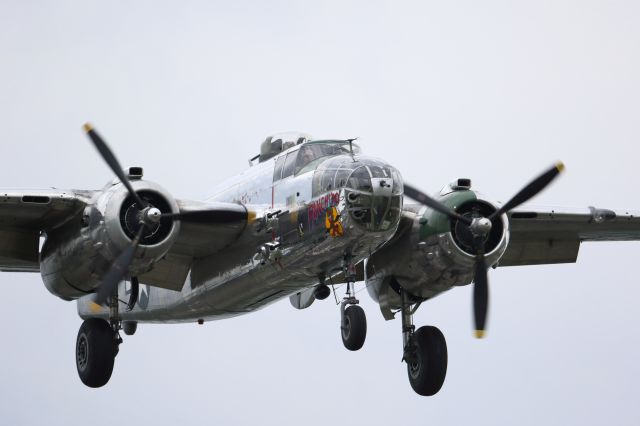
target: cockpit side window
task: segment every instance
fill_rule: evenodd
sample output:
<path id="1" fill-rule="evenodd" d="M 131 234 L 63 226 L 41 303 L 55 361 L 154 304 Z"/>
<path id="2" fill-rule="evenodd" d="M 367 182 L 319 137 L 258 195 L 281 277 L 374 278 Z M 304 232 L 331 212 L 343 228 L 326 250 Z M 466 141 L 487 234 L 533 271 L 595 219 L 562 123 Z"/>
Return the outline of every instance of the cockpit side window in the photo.
<path id="1" fill-rule="evenodd" d="M 294 174 L 295 170 L 296 161 L 298 154 L 298 150 L 294 150 L 296 151 L 289 152 L 286 157 L 286 159 L 282 173 L 282 178 L 285 178 L 290 176 Z"/>
<path id="2" fill-rule="evenodd" d="M 297 174 L 301 171 L 307 171 L 312 170 L 314 165 L 317 165 L 320 160 L 328 156 L 332 156 L 344 154 L 347 152 L 340 146 L 336 144 L 328 144 L 320 143 L 318 144 L 305 144 L 300 149 L 297 161 L 295 174 Z"/>
<path id="3" fill-rule="evenodd" d="M 276 160 L 275 165 L 273 179 L 274 182 L 280 180 L 282 176 L 283 167 L 285 162 L 285 155 L 281 156 Z"/>
<path id="4" fill-rule="evenodd" d="M 314 149 L 316 147 L 308 146 L 308 145 L 302 147 L 299 152 L 296 165 L 296 173 L 298 173 L 303 167 L 311 162 L 317 158 L 318 158 L 317 154 Z"/>

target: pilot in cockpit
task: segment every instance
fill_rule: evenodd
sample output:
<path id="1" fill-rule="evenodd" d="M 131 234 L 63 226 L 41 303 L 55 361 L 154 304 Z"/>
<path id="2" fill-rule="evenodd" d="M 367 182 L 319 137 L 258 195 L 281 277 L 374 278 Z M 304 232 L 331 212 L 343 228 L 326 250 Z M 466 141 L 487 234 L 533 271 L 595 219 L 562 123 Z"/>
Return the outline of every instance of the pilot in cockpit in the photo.
<path id="1" fill-rule="evenodd" d="M 300 149 L 297 159 L 296 173 L 311 163 L 326 157 L 345 153 L 346 151 L 336 144 L 328 143 L 313 143 L 315 144 L 303 145 Z"/>
<path id="2" fill-rule="evenodd" d="M 300 155 L 302 160 L 302 165 L 305 165 L 309 163 L 314 160 L 316 156 L 311 146 L 303 146 L 301 149 Z"/>

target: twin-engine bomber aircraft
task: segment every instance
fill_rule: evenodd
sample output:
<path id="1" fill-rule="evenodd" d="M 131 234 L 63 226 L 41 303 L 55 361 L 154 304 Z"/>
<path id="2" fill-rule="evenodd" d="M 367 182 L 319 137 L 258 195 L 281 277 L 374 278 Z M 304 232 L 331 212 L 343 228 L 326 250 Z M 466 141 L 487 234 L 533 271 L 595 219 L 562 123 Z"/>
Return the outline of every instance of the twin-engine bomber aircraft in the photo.
<path id="1" fill-rule="evenodd" d="M 419 395 L 435 395 L 444 383 L 447 367 L 447 348 L 444 336 L 435 326 L 414 327 L 413 315 L 423 302 L 453 287 L 473 284 L 473 309 L 477 337 L 484 335 L 488 304 L 488 267 L 575 262 L 582 241 L 640 240 L 640 213 L 619 212 L 591 207 L 578 211 L 517 208 L 546 187 L 564 168 L 561 162 L 551 167 L 504 204 L 494 202 L 472 189 L 470 179 L 457 179 L 432 197 L 403 182 L 400 173 L 385 161 L 361 155 L 353 140 L 314 140 L 306 135 L 281 134 L 267 138 L 247 171 L 220 184 L 209 201 L 199 202 L 176 199 L 156 183 L 143 180 L 142 167 L 123 168 L 98 133 L 87 123 L 84 130 L 117 178 L 99 190 L 0 190 L 0 271 L 40 272 L 47 290 L 65 300 L 76 300 L 80 317 L 84 320 L 78 332 L 75 355 L 79 378 L 88 387 L 101 387 L 109 381 L 121 340 L 120 331 L 133 336 L 139 322 L 168 323 L 217 320 L 248 313 L 288 296 L 294 308 L 304 309 L 330 295 L 330 285 L 346 282 L 346 294 L 340 306 L 342 341 L 352 352 L 364 346 L 367 320 L 353 289 L 356 282 L 365 281 L 368 292 L 379 305 L 385 320 L 401 317 L 404 357 L 411 386 Z M 418 202 L 410 205 L 405 196 Z"/>

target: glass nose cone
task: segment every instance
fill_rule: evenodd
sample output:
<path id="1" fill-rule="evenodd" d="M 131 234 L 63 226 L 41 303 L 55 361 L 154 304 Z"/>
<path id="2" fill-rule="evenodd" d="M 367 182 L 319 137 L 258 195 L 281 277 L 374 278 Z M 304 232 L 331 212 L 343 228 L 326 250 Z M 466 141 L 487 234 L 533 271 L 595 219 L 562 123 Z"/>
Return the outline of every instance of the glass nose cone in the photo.
<path id="1" fill-rule="evenodd" d="M 313 179 L 313 196 L 318 197 L 333 191 L 342 191 L 345 198 L 345 209 L 351 220 L 355 225 L 368 231 L 381 232 L 395 228 L 399 222 L 402 206 L 403 183 L 401 176 L 395 168 L 380 160 L 368 157 L 338 156 L 329 159 L 320 164 L 315 171 Z"/>
<path id="2" fill-rule="evenodd" d="M 345 186 L 346 208 L 354 222 L 369 231 L 386 231 L 393 228 L 398 224 L 402 207 L 402 196 L 403 188 L 400 176 L 395 169 L 387 165 L 377 164 L 365 164 L 353 170 Z"/>

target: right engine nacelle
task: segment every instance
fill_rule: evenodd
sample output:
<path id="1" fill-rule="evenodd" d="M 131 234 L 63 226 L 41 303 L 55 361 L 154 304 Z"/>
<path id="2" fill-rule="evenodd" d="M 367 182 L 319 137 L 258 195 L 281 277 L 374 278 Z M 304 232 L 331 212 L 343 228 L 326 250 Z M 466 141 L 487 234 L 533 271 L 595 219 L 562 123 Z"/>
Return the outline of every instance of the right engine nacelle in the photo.
<path id="1" fill-rule="evenodd" d="M 471 241 L 472 237 L 467 226 L 459 221 L 452 221 L 444 215 L 424 206 L 406 206 L 397 237 L 372 255 L 367 261 L 365 271 L 368 292 L 374 300 L 380 304 L 384 316 L 388 319 L 393 318 L 392 311 L 401 307 L 400 289 L 404 290 L 412 301 L 416 301 L 428 299 L 452 287 L 470 284 L 473 280 L 475 259 Z M 472 217 L 476 215 L 487 217 L 498 209 L 493 203 L 481 197 L 477 192 L 468 189 L 450 190 L 437 197 L 438 201 L 455 210 L 461 215 Z M 506 215 L 493 220 L 492 227 L 485 244 L 487 267 L 497 263 L 506 250 L 509 237 Z"/>

